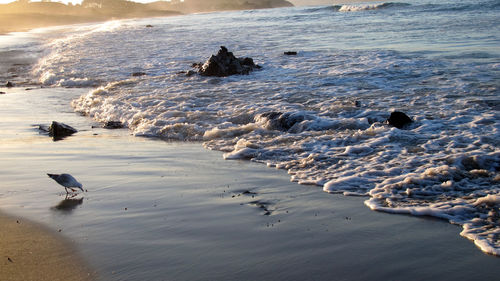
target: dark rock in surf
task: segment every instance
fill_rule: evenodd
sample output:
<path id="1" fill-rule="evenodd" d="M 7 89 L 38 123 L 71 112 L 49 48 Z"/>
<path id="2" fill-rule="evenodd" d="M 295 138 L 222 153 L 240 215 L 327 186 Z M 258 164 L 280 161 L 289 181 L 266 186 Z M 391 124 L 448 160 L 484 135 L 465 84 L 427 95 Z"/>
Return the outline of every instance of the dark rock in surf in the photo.
<path id="1" fill-rule="evenodd" d="M 180 71 L 176 73 L 179 75 L 183 75 L 187 77 L 189 77 L 197 73 L 196 71 L 190 70 L 188 71 Z"/>
<path id="2" fill-rule="evenodd" d="M 15 86 L 15 84 L 13 82 L 9 81 L 5 84 L 5 87 L 10 88 Z"/>
<path id="3" fill-rule="evenodd" d="M 0 95 L 6 94 L 6 92 L 1 92 L 0 90 Z"/>
<path id="4" fill-rule="evenodd" d="M 212 55 L 204 64 L 193 64 L 192 67 L 197 68 L 200 75 L 205 76 L 210 76 L 223 77 L 233 75 L 237 75 L 248 74 L 255 69 L 260 69 L 261 67 L 255 64 L 252 58 L 244 57 L 246 58 L 236 58 L 233 53 L 228 51 L 226 47 L 222 46 L 216 55 Z"/>
<path id="5" fill-rule="evenodd" d="M 152 28 L 154 26 L 149 24 L 145 26 L 148 28 Z"/>
<path id="6" fill-rule="evenodd" d="M 285 131 L 289 131 L 293 127 L 300 123 L 306 119 L 304 114 L 288 112 L 287 113 L 275 112 L 268 112 L 259 115 L 258 117 L 261 121 L 265 121 L 267 128 L 273 130 Z"/>
<path id="7" fill-rule="evenodd" d="M 295 51 L 287 51 L 283 53 L 285 54 L 284 55 L 292 56 L 297 55 L 297 52 Z"/>
<path id="8" fill-rule="evenodd" d="M 144 72 L 136 72 L 132 73 L 133 78 L 134 77 L 137 77 L 146 75 L 146 73 Z"/>
<path id="9" fill-rule="evenodd" d="M 70 126 L 65 124 L 54 121 L 53 121 L 50 127 L 47 128 L 48 134 L 52 137 L 54 141 L 60 140 L 77 132 L 77 130 Z M 45 127 L 41 126 L 40 127 L 41 130 L 44 130 Z"/>
<path id="10" fill-rule="evenodd" d="M 103 128 L 108 129 L 119 129 L 124 128 L 124 126 L 122 122 L 118 121 L 108 121 L 104 124 Z"/>
<path id="11" fill-rule="evenodd" d="M 389 118 L 390 119 L 387 119 L 388 124 L 397 128 L 400 129 L 404 128 L 404 127 L 413 122 L 411 118 L 406 115 L 405 113 L 396 111 L 394 112 L 392 112 Z"/>
<path id="12" fill-rule="evenodd" d="M 185 76 L 189 77 L 195 74 L 196 72 L 192 70 L 188 70 L 190 71 L 185 72 Z"/>

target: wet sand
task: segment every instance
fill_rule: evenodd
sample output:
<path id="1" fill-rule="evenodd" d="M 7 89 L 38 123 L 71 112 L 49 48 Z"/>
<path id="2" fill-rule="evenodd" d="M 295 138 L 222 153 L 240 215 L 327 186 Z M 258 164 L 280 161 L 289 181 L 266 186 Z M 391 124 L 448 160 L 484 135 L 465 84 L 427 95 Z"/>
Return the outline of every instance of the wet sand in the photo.
<path id="1" fill-rule="evenodd" d="M 21 219 L 7 216 L 4 214 L 0 214 L 0 252 L 1 257 L 0 266 L 0 276 L 2 281 L 29 281 L 27 280 L 48 281 L 64 280 L 71 281 L 79 281 L 94 280 L 93 274 L 88 268 L 82 258 L 74 251 L 73 246 L 68 243 L 61 235 L 58 235 L 40 225 Z"/>
<path id="2" fill-rule="evenodd" d="M 284 171 L 271 169 L 256 163 L 241 161 L 224 161 L 220 152 L 204 150 L 200 143 L 176 143 L 130 136 L 126 129 L 110 130 L 103 129 L 89 119 L 75 114 L 69 106 L 70 100 L 87 90 L 83 89 L 37 89 L 29 91 L 18 89 L 0 89 L 7 93 L 0 96 L 0 137 L 0 209 L 42 224 L 69 240 L 102 280 L 494 280 L 500 272 L 500 259 L 484 254 L 469 241 L 459 236 L 461 228 L 440 220 L 374 212 L 362 205 L 365 198 L 326 194 L 319 187 L 298 185 L 289 181 L 289 177 Z M 56 143 L 38 131 L 36 124 L 49 124 L 54 119 L 79 129 L 78 133 Z M 46 173 L 70 173 L 82 182 L 87 192 L 67 199 L 63 188 L 47 177 Z"/>

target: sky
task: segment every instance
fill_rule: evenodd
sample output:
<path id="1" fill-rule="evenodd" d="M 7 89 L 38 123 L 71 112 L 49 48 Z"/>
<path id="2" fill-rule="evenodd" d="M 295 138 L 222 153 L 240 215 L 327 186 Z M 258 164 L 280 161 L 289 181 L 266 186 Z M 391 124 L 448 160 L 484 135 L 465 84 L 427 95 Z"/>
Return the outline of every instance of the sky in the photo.
<path id="1" fill-rule="evenodd" d="M 295 5 L 318 5 L 339 4 L 345 3 L 362 2 L 369 2 L 370 0 L 287 0 L 291 2 Z M 82 0 L 52 0 L 52 2 L 61 2 L 66 4 L 70 2 L 74 4 L 81 3 Z M 144 3 L 156 1 L 157 0 L 133 0 L 131 1 Z M 3 4 L 7 3 L 14 2 L 14 0 L 0 0 L 0 3 Z"/>

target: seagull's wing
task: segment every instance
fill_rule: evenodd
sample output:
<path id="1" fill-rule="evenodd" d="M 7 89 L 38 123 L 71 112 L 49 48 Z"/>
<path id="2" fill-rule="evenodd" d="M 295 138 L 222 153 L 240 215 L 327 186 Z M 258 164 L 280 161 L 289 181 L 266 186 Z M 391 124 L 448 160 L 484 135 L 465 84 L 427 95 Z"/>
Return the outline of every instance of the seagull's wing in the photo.
<path id="1" fill-rule="evenodd" d="M 77 181 L 72 175 L 68 174 L 61 174 L 58 178 L 58 182 L 62 185 L 66 187 L 76 187 L 81 188 L 82 186 L 82 184 Z"/>

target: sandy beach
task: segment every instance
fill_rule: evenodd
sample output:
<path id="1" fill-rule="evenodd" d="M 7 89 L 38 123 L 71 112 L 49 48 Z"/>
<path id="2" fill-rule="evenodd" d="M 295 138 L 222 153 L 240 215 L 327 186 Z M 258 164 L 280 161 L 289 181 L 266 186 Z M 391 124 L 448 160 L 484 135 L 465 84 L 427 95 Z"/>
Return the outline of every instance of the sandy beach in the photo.
<path id="1" fill-rule="evenodd" d="M 222 153 L 203 149 L 200 143 L 176 143 L 131 136 L 126 129 L 108 130 L 89 119 L 74 113 L 68 102 L 83 93 L 86 89 L 41 89 L 3 88 L 0 98 L 1 171 L 0 210 L 12 214 L 16 218 L 1 223 L 15 228 L 19 219 L 24 227 L 25 218 L 45 226 L 57 235 L 44 234 L 56 239 L 61 234 L 97 274 L 99 280 L 423 280 L 493 280 L 499 273 L 498 258 L 483 254 L 471 243 L 458 235 L 462 228 L 440 220 L 372 212 L 362 204 L 366 197 L 348 197 L 324 193 L 318 187 L 292 184 L 284 171 L 267 168 L 261 164 L 244 161 L 223 161 Z M 87 191 L 67 199 L 63 188 L 47 177 L 46 173 L 69 173 L 82 182 Z M 57 142 L 38 131 L 38 124 L 50 124 L 54 119 L 79 129 L 79 133 Z M 65 246 L 50 247 L 51 259 L 32 258 L 46 262 L 49 268 L 74 252 Z M 20 266 L 21 270 L 29 270 L 9 248 L 2 248 L 2 266 Z M 81 266 L 64 263 L 59 276 L 81 272 Z M 33 247 L 17 237 L 14 242 L 28 250 Z M 8 229 L 2 226 L 0 235 L 4 236 Z"/>
<path id="2" fill-rule="evenodd" d="M 64 280 L 87 281 L 94 280 L 93 273 L 86 266 L 86 264 L 80 256 L 74 252 L 72 245 L 67 242 L 65 238 L 44 227 L 24 219 L 6 216 L 5 214 L 0 214 L 0 246 L 2 257 L 0 264 L 1 280 L 8 281 L 25 281 L 32 280 L 47 281 Z"/>

